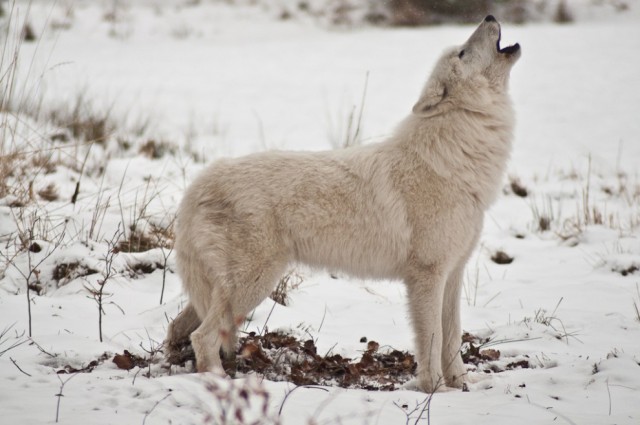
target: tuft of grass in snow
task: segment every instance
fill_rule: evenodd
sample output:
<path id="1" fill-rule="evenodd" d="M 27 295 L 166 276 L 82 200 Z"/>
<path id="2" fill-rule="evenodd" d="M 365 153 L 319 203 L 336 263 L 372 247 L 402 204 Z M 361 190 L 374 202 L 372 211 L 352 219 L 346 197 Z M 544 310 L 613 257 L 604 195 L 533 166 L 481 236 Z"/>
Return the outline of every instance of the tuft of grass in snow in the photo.
<path id="1" fill-rule="evenodd" d="M 520 179 L 514 176 L 510 176 L 509 179 L 509 188 L 511 192 L 517 196 L 525 198 L 528 196 L 529 192 L 527 188 L 521 183 Z"/>
<path id="2" fill-rule="evenodd" d="M 494 263 L 502 265 L 510 264 L 513 262 L 514 258 L 502 250 L 498 250 L 491 255 L 491 259 Z"/>
<path id="3" fill-rule="evenodd" d="M 567 5 L 566 0 L 560 0 L 557 5 L 555 13 L 553 17 L 553 20 L 555 23 L 564 24 L 570 23 L 574 21 L 573 15 Z"/>
<path id="4" fill-rule="evenodd" d="M 540 308 L 534 312 L 534 317 L 526 317 L 523 319 L 523 323 L 528 326 L 529 324 L 534 323 L 540 324 L 551 328 L 555 333 L 555 337 L 560 340 L 564 339 L 567 344 L 569 343 L 569 337 L 576 337 L 576 333 L 568 333 L 562 320 L 558 318 L 556 314 L 559 307 L 563 300 L 562 296 L 551 313 L 549 313 L 545 308 Z M 560 326 L 561 330 L 555 327 Z"/>
<path id="5" fill-rule="evenodd" d="M 553 210 L 553 203 L 550 197 L 543 198 L 541 207 L 535 200 L 531 202 L 530 206 L 533 218 L 533 231 L 543 233 L 552 230 L 552 224 L 557 220 L 556 217 L 557 213 Z"/>
<path id="6" fill-rule="evenodd" d="M 594 171 L 594 165 L 590 156 L 587 161 L 586 172 L 582 173 L 573 168 L 567 172 L 559 171 L 559 177 L 568 188 L 558 191 L 557 186 L 550 186 L 548 193 L 541 190 L 537 197 L 530 196 L 530 207 L 532 215 L 531 231 L 542 234 L 549 232 L 568 245 L 574 246 L 580 243 L 582 235 L 591 227 L 598 226 L 618 231 L 621 235 L 630 234 L 640 227 L 640 184 L 631 180 L 626 172 L 618 170 L 613 174 L 614 180 L 606 173 Z"/>
<path id="7" fill-rule="evenodd" d="M 61 105 L 51 109 L 45 113 L 45 120 L 53 123 L 59 127 L 68 130 L 73 138 L 86 142 L 104 144 L 113 133 L 115 127 L 112 121 L 110 109 L 105 109 L 97 108 L 92 102 L 88 100 L 83 92 L 78 94 L 70 107 Z"/>

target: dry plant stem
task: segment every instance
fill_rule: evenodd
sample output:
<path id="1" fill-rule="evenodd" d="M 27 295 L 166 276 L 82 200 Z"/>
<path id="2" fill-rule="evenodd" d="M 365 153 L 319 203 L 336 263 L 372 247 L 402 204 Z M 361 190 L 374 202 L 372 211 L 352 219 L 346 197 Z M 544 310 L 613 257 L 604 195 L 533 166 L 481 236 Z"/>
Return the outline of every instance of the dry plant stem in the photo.
<path id="1" fill-rule="evenodd" d="M 48 356 L 51 358 L 55 358 L 59 355 L 57 353 L 55 354 L 50 353 L 47 351 L 33 339 L 29 338 L 30 342 L 35 345 L 38 349 L 39 351 Z"/>
<path id="2" fill-rule="evenodd" d="M 29 377 L 33 376 L 23 370 L 17 363 L 14 359 L 10 357 L 10 360 L 18 370 L 24 374 Z"/>
<path id="3" fill-rule="evenodd" d="M 162 283 L 159 305 L 163 305 L 163 298 L 165 289 L 166 281 L 167 265 L 169 256 L 170 256 L 173 250 L 173 246 L 167 253 L 165 247 L 161 248 L 163 259 Z"/>
<path id="4" fill-rule="evenodd" d="M 174 248 L 172 242 L 168 250 L 167 249 L 168 241 L 159 234 L 157 236 L 157 242 L 161 249 L 163 260 L 162 285 L 160 299 L 160 305 L 162 305 L 166 282 L 166 276 L 167 270 L 168 260 L 172 253 Z M 171 229 L 176 219 L 175 215 L 172 220 L 168 226 L 163 230 L 167 231 Z"/>
<path id="5" fill-rule="evenodd" d="M 590 189 L 591 171 L 591 154 L 589 154 L 588 159 L 588 165 L 587 178 L 586 187 L 585 191 L 583 195 L 584 209 L 584 218 L 585 226 L 591 224 L 592 224 L 592 219 L 590 211 L 589 202 Z"/>
<path id="6" fill-rule="evenodd" d="M 278 412 L 278 416 L 281 416 L 282 412 L 282 411 L 287 400 L 292 393 L 299 388 L 312 389 L 323 390 L 321 391 L 329 392 L 329 390 L 325 388 L 317 386 L 305 385 L 298 385 L 300 386 L 296 386 L 292 389 L 286 392 L 279 409 Z"/>
<path id="7" fill-rule="evenodd" d="M 162 343 L 158 343 L 158 342 L 152 339 L 147 329 L 145 328 L 146 335 L 149 343 L 149 349 L 145 348 L 142 342 L 139 343 L 140 348 L 149 355 L 148 368 L 147 377 L 151 377 L 151 366 L 153 362 L 155 355 L 162 351 Z M 134 380 L 135 382 L 135 377 Z"/>
<path id="8" fill-rule="evenodd" d="M 260 332 L 259 331 L 259 335 L 263 336 L 266 333 L 267 327 L 268 322 L 275 308 L 278 303 L 275 301 L 274 301 L 272 306 L 267 317 L 266 318 L 262 328 Z"/>
<path id="9" fill-rule="evenodd" d="M 635 302 L 635 299 L 633 303 L 634 305 L 636 317 L 636 320 L 640 322 L 640 311 L 638 303 Z M 636 285 L 636 289 L 638 296 L 639 301 L 640 299 L 640 287 L 637 282 Z"/>
<path id="10" fill-rule="evenodd" d="M 81 166 L 79 176 L 71 199 L 71 203 L 75 205 L 78 197 L 79 196 L 81 181 L 84 174 L 85 167 L 89 157 L 93 143 L 90 143 Z M 101 189 L 104 179 L 104 174 L 101 183 Z"/>
<path id="11" fill-rule="evenodd" d="M 94 209 L 92 213 L 91 221 L 87 238 L 89 240 L 97 240 L 101 237 L 100 233 L 103 225 L 107 210 L 110 206 L 111 197 L 109 196 L 103 204 L 102 199 L 104 192 L 103 188 L 105 175 L 103 174 L 101 181 L 99 190 L 96 199 L 96 203 Z"/>
<path id="12" fill-rule="evenodd" d="M 329 127 L 328 136 L 330 143 L 334 149 L 344 148 L 360 144 L 360 140 L 365 100 L 368 87 L 369 71 L 366 71 L 364 86 L 359 111 L 358 110 L 358 105 L 353 105 L 346 117 L 346 123 L 341 122 L 343 119 L 342 114 L 337 118 L 335 128 L 329 109 L 327 109 L 327 119 Z M 356 117 L 356 112 L 358 116 Z"/>
<path id="13" fill-rule="evenodd" d="M 168 398 L 171 394 L 172 393 L 167 393 L 162 399 L 158 400 L 148 412 L 146 412 L 142 422 L 142 425 L 145 425 L 147 417 L 148 417 L 161 402 Z"/>
<path id="14" fill-rule="evenodd" d="M 423 417 L 426 413 L 427 424 L 430 424 L 430 412 L 431 402 L 435 393 L 443 384 L 441 378 L 437 384 L 434 392 L 429 394 L 420 402 L 416 403 L 415 407 L 411 411 L 407 411 L 400 405 L 396 402 L 393 402 L 394 405 L 401 410 L 402 410 L 406 417 L 405 425 L 410 425 L 414 414 L 418 413 L 417 417 L 415 417 L 414 425 L 417 425 L 420 421 L 424 419 Z"/>
<path id="15" fill-rule="evenodd" d="M 350 115 L 348 124 L 347 133 L 345 136 L 344 147 L 354 146 L 360 143 L 360 136 L 363 114 L 366 97 L 367 90 L 368 86 L 369 75 L 369 71 L 367 71 L 365 77 L 364 87 L 360 104 L 360 110 L 359 112 L 355 130 L 352 137 L 351 133 L 353 122 L 353 116 L 355 112 L 356 107 L 355 106 Z"/>
<path id="16" fill-rule="evenodd" d="M 6 34 L 4 34 L 4 43 L 0 57 L 0 71 L 4 70 L 5 60 L 5 53 L 7 53 L 9 63 L 6 70 L 0 76 L 1 89 L 0 104 L 0 111 L 4 111 L 9 109 L 10 103 L 14 93 L 16 80 L 17 67 L 19 55 L 21 48 L 23 39 L 16 34 L 12 37 L 11 30 L 11 25 L 6 25 Z M 10 23 L 17 18 L 17 13 L 14 0 L 11 6 L 7 22 Z M 9 44 L 11 39 L 17 39 L 15 47 Z M 8 127 L 3 126 L 6 132 Z M 16 31 L 20 31 L 19 27 Z"/>
<path id="17" fill-rule="evenodd" d="M 60 377 L 60 376 L 61 375 L 57 374 L 56 375 L 60 382 L 61 383 L 59 391 L 55 396 L 58 398 L 56 408 L 56 414 L 55 423 L 58 423 L 59 419 L 59 414 L 61 398 L 63 397 L 63 393 L 64 387 L 68 382 L 76 376 L 78 375 L 78 373 L 74 373 L 76 374 L 73 374 L 67 379 L 63 381 Z"/>
<path id="18" fill-rule="evenodd" d="M 29 226 L 21 225 L 19 218 L 14 216 L 15 223 L 18 230 L 18 237 L 23 248 L 21 249 L 26 249 L 27 263 L 28 269 L 26 274 L 17 266 L 14 260 L 15 256 L 11 259 L 5 254 L 0 251 L 0 255 L 2 255 L 8 263 L 12 265 L 25 280 L 26 289 L 28 320 L 28 335 L 32 338 L 32 323 L 31 300 L 31 289 L 30 285 L 31 279 L 34 275 L 38 279 L 40 265 L 42 264 L 60 247 L 65 236 L 66 228 L 62 230 L 58 237 L 54 242 L 52 248 L 47 251 L 41 260 L 34 264 L 32 254 L 35 249 L 35 229 L 41 219 L 34 214 L 31 218 L 30 222 L 26 223 Z M 18 214 L 22 217 L 23 210 Z"/>
<path id="19" fill-rule="evenodd" d="M 609 384 L 609 379 L 607 378 L 605 382 L 606 382 L 607 391 L 608 397 L 608 415 L 611 416 L 612 412 L 612 405 L 611 394 Z"/>
<path id="20" fill-rule="evenodd" d="M 0 358 L 6 353 L 11 350 L 23 344 L 28 341 L 26 339 L 22 339 L 24 332 L 21 336 L 17 336 L 18 340 L 10 345 L 6 348 L 0 350 Z M 10 330 L 12 329 L 15 323 L 4 328 L 0 333 L 0 347 L 6 342 L 5 337 Z"/>
<path id="21" fill-rule="evenodd" d="M 102 326 L 102 317 L 104 313 L 104 300 L 105 296 L 104 289 L 107 283 L 116 273 L 113 267 L 113 262 L 118 252 L 117 246 L 122 234 L 122 232 L 119 225 L 111 239 L 107 241 L 107 253 L 103 259 L 105 263 L 105 270 L 102 279 L 97 281 L 97 289 L 92 287 L 86 286 L 85 287 L 89 292 L 96 303 L 98 308 L 98 322 L 99 338 L 100 342 L 103 342 Z"/>

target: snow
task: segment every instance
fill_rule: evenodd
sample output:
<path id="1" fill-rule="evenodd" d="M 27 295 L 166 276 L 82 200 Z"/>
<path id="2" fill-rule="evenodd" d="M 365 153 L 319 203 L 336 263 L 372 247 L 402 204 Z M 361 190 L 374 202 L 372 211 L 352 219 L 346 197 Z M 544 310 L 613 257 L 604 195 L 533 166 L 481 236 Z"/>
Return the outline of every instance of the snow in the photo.
<path id="1" fill-rule="evenodd" d="M 110 240 L 117 231 L 131 233 L 131 226 L 161 240 L 152 230 L 168 227 L 186 185 L 208 160 L 268 149 L 327 149 L 341 142 L 351 111 L 363 109 L 362 136 L 364 143 L 384 138 L 411 108 L 433 63 L 444 47 L 464 41 L 472 26 L 401 29 L 367 27 L 334 29 L 305 19 L 281 21 L 257 7 L 233 7 L 223 2 L 141 2 L 82 2 L 34 2 L 28 18 L 42 39 L 21 45 L 13 113 L 1 113 L 2 154 L 27 153 L 13 162 L 12 190 L 0 202 L 1 269 L 0 284 L 0 354 L 0 409 L 5 423 L 98 423 L 224 423 L 218 416 L 224 407 L 238 407 L 262 423 L 303 424 L 311 423 L 392 424 L 408 422 L 446 424 L 493 423 L 637 424 L 640 420 L 640 278 L 640 119 L 640 60 L 640 8 L 632 2 L 624 13 L 586 2 L 577 3 L 577 23 L 561 26 L 548 23 L 503 26 L 504 43 L 520 42 L 524 54 L 512 73 L 511 88 L 518 120 L 515 142 L 503 194 L 488 213 L 480 245 L 468 265 L 462 303 L 463 329 L 491 340 L 491 348 L 501 351 L 501 361 L 528 358 L 532 367 L 491 374 L 471 373 L 470 392 L 450 391 L 428 395 L 406 389 L 384 392 L 309 386 L 244 377 L 230 381 L 191 373 L 186 367 L 162 368 L 162 354 L 154 352 L 164 338 L 168 322 L 185 304 L 172 256 L 159 248 L 143 253 L 118 253 L 114 260 L 115 275 L 106 282 L 101 343 L 98 337 L 98 306 L 88 290 L 103 281 Z M 244 325 L 246 331 L 281 330 L 315 339 L 318 350 L 356 358 L 367 348 L 361 337 L 401 350 L 413 350 L 404 289 L 400 283 L 363 281 L 298 267 L 303 282 L 289 293 L 288 307 L 265 300 Z M 50 137 L 65 131 L 49 118 L 52 111 L 70 111 L 82 99 L 81 113 L 108 114 L 117 127 L 105 142 L 90 147 L 69 133 L 67 142 Z M 110 359 L 125 351 L 154 359 L 150 367 L 121 370 Z M 40 263 L 31 281 L 40 280 L 40 296 L 31 290 L 32 338 L 28 338 L 26 281 L 30 266 Z M 15 234 L 31 228 L 40 252 L 20 251 Z M 158 159 L 138 151 L 149 139 L 172 148 Z M 56 265 L 77 262 L 84 267 L 59 282 L 52 277 Z M 67 365 L 79 370 L 108 353 L 90 373 L 55 374 Z M 53 182 L 60 198 L 48 203 L 36 193 Z M 498 249 L 515 258 L 510 265 L 497 265 L 489 259 Z M 529 196 L 515 196 L 508 183 L 517 178 Z M 103 18 L 115 3 L 120 4 L 115 23 Z M 134 270 L 139 263 L 162 265 L 144 273 Z M 80 189 L 77 203 L 69 203 L 79 180 Z M 541 216 L 548 219 L 549 230 L 539 230 Z M 248 387 L 250 406 L 238 394 Z M 21 20 L 26 16 L 26 3 L 19 3 Z M 430 413 L 418 416 L 427 399 Z"/>

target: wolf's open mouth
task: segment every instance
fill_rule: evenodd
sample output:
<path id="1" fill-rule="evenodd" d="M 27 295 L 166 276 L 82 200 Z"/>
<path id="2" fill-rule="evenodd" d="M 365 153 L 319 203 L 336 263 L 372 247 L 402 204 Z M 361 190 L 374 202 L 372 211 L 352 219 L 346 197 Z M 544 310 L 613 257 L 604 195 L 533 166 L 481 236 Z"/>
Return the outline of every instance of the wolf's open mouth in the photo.
<path id="1" fill-rule="evenodd" d="M 496 48 L 499 53 L 509 55 L 516 53 L 520 48 L 520 47 L 519 43 L 516 43 L 503 48 L 500 47 L 501 36 L 501 32 L 500 31 L 496 44 Z"/>

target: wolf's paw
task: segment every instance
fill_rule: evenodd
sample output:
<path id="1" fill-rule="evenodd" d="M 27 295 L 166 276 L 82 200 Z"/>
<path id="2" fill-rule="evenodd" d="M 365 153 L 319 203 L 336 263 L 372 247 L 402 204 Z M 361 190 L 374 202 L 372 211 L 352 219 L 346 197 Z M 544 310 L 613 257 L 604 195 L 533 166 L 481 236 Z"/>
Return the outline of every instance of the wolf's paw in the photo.
<path id="1" fill-rule="evenodd" d="M 411 391 L 415 391 L 427 393 L 459 391 L 459 389 L 446 386 L 444 383 L 435 386 L 429 385 L 422 385 L 416 377 L 404 383 L 401 387 L 401 389 Z M 441 380 L 437 381 L 441 383 Z"/>
<path id="2" fill-rule="evenodd" d="M 467 390 L 484 390 L 492 388 L 494 386 L 493 379 L 492 375 L 474 372 L 468 372 L 465 377 L 465 386 Z"/>
<path id="3" fill-rule="evenodd" d="M 445 380 L 447 387 L 462 389 L 466 381 L 467 371 L 463 369 L 462 371 L 454 372 L 450 371 Z"/>
<path id="4" fill-rule="evenodd" d="M 409 391 L 421 391 L 419 387 L 418 386 L 418 382 L 416 378 L 413 378 L 400 386 L 401 389 Z"/>

